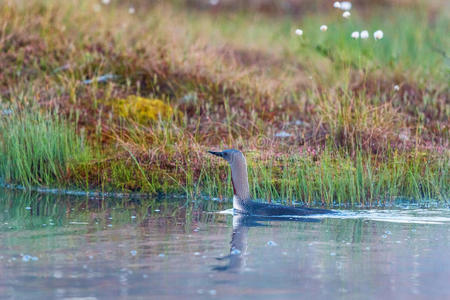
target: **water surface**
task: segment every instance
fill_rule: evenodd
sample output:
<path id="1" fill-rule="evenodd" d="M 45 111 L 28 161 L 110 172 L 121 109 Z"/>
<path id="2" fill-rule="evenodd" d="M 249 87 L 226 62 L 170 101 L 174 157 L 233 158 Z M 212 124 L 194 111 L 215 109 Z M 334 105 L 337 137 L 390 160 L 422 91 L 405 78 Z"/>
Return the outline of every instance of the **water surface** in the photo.
<path id="1" fill-rule="evenodd" d="M 0 191 L 0 299 L 69 299 L 73 298 L 100 299 L 244 299 L 450 299 L 450 210 L 446 208 L 429 208 L 346 210 L 339 215 L 304 218 L 292 220 L 266 220 L 238 217 L 217 212 L 229 208 L 229 203 L 202 201 L 200 205 L 184 199 L 152 199 L 135 201 L 73 197 Z"/>

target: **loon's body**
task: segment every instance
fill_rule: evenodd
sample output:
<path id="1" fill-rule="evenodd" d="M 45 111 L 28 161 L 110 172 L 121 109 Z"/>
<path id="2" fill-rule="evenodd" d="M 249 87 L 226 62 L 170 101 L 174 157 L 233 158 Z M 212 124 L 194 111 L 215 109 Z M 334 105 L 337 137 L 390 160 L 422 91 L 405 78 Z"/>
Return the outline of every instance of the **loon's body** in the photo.
<path id="1" fill-rule="evenodd" d="M 232 175 L 232 181 L 234 194 L 233 199 L 233 208 L 235 213 L 256 216 L 299 216 L 323 214 L 334 213 L 330 210 L 309 208 L 303 207 L 299 208 L 280 205 L 268 204 L 251 201 L 249 190 L 247 168 L 245 157 L 240 151 L 234 149 L 230 149 L 219 152 L 208 151 L 212 154 L 223 158 L 230 164 Z"/>
<path id="2" fill-rule="evenodd" d="M 302 216 L 309 215 L 324 214 L 333 213 L 332 211 L 325 209 L 321 209 L 301 207 L 293 207 L 281 205 L 273 204 L 262 203 L 253 201 L 248 201 L 241 203 L 236 207 L 235 203 L 237 202 L 235 198 L 233 200 L 233 207 L 235 212 L 237 213 L 254 216 Z"/>

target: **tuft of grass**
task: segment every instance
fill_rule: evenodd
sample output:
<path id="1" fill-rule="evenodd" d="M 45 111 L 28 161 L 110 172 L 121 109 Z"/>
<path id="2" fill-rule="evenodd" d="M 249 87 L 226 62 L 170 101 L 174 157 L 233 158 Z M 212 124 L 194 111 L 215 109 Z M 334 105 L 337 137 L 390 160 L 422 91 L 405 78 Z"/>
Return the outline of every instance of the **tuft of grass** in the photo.
<path id="1" fill-rule="evenodd" d="M 91 158 L 91 153 L 85 141 L 75 133 L 74 126 L 60 118 L 57 113 L 41 113 L 34 111 L 13 111 L 8 115 L 1 115 L 0 120 L 0 177 L 6 182 L 18 183 L 26 186 L 60 184 L 67 176 L 75 166 L 88 162 Z"/>

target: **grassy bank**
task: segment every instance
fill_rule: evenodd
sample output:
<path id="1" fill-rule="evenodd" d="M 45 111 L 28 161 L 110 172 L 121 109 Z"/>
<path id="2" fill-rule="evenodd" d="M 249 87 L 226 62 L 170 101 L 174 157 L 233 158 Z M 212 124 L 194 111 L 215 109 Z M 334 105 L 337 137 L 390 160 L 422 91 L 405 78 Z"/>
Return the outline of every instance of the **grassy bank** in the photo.
<path id="1" fill-rule="evenodd" d="M 207 149 L 239 148 L 248 156 L 252 192 L 259 198 L 268 200 L 299 201 L 311 204 L 354 203 L 376 203 L 398 197 L 448 199 L 449 191 L 448 117 L 450 112 L 448 83 L 449 59 L 446 50 L 450 45 L 445 36 L 450 20 L 444 3 L 407 1 L 400 5 L 389 5 L 380 2 L 355 4 L 350 20 L 344 19 L 341 12 L 325 2 L 315 5 L 301 0 L 295 14 L 273 13 L 240 5 L 196 6 L 189 1 L 158 4 L 141 1 L 130 3 L 115 1 L 108 5 L 90 1 L 33 1 L 2 1 L 0 12 L 0 83 L 1 119 L 0 176 L 4 181 L 28 185 L 54 185 L 87 189 L 160 193 L 182 192 L 191 195 L 205 194 L 215 197 L 231 197 L 227 166 L 206 154 Z M 371 39 L 351 39 L 351 32 L 370 30 Z M 384 39 L 374 40 L 371 34 L 378 29 L 384 30 Z M 328 24 L 326 33 L 319 30 L 320 24 Z M 300 37 L 293 32 L 302 27 L 304 34 Z"/>

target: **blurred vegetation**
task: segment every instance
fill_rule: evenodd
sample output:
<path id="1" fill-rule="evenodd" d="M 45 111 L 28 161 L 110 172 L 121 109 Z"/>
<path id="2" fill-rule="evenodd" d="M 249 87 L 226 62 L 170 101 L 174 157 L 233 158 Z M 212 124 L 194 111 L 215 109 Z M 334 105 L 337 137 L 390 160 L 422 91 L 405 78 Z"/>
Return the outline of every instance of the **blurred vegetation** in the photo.
<path id="1" fill-rule="evenodd" d="M 450 47 L 447 31 L 450 24 L 448 4 L 442 1 L 354 1 L 350 19 L 343 19 L 341 10 L 334 9 L 329 1 L 217 1 L 173 1 L 165 2 L 139 1 L 133 2 L 113 1 L 107 6 L 98 1 L 9 1 L 0 3 L 0 125 L 14 135 L 0 135 L 4 141 L 0 177 L 4 181 L 29 185 L 59 185 L 90 189 L 165 193 L 182 192 L 193 196 L 203 194 L 230 198 L 231 192 L 226 165 L 207 156 L 206 149 L 240 148 L 249 158 L 252 190 L 258 198 L 329 205 L 336 203 L 376 203 L 398 197 L 448 199 L 449 185 L 448 119 L 450 112 L 448 79 L 450 67 L 447 51 Z M 371 32 L 368 40 L 353 40 L 350 33 L 364 30 Z M 24 122 L 30 126 L 25 132 L 19 129 L 24 114 L 43 121 Z M 384 30 L 384 39 L 376 41 L 372 38 L 374 30 Z M 35 148 L 52 149 L 52 154 L 22 150 Z M 6 145 L 16 145 L 18 150 L 11 154 Z M 293 33 L 300 27 L 304 33 L 300 38 Z M 318 29 L 323 23 L 329 27 L 325 33 Z M 54 136 L 63 136 L 64 143 L 58 141 Z M 28 166 L 20 170 L 11 164 Z"/>

